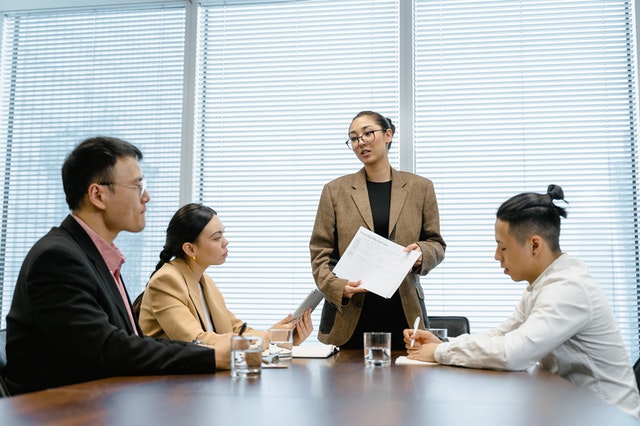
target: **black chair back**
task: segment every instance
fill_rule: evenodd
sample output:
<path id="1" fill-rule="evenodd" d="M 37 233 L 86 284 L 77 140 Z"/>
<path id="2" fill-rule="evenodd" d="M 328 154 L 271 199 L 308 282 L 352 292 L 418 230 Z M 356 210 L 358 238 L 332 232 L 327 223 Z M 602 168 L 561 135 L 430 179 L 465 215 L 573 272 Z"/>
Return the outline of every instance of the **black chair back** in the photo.
<path id="1" fill-rule="evenodd" d="M 446 328 L 448 332 L 448 337 L 456 337 L 462 334 L 470 333 L 470 326 L 469 321 L 466 317 L 462 316 L 428 316 L 429 328 Z"/>
<path id="2" fill-rule="evenodd" d="M 141 307 L 142 299 L 144 295 L 144 290 L 143 292 L 139 294 L 132 304 L 133 310 L 133 315 L 137 322 L 139 318 Z"/>
<path id="3" fill-rule="evenodd" d="M 7 361 L 6 352 L 6 329 L 0 329 L 0 397 L 6 397 L 10 396 L 5 380 L 5 373 Z"/>

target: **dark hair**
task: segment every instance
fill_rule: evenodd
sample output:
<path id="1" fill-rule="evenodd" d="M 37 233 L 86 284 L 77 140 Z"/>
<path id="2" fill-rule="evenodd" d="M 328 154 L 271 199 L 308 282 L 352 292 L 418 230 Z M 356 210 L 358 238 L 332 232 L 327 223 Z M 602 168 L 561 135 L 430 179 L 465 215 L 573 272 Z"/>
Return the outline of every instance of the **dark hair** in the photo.
<path id="1" fill-rule="evenodd" d="M 111 174 L 114 166 L 118 159 L 126 157 L 133 157 L 139 161 L 144 157 L 138 148 L 126 141 L 112 137 L 97 136 L 84 140 L 67 156 L 62 167 L 62 181 L 68 207 L 72 210 L 77 209 L 85 195 L 89 186 L 93 183 L 108 182 L 112 180 Z"/>
<path id="2" fill-rule="evenodd" d="M 352 119 L 351 124 L 356 119 L 362 116 L 372 116 L 379 126 L 385 131 L 391 129 L 393 136 L 395 133 L 395 126 L 391 120 L 376 112 L 372 111 L 361 111 Z M 391 145 L 392 141 L 387 145 L 387 149 L 389 149 Z"/>
<path id="3" fill-rule="evenodd" d="M 497 219 L 509 223 L 509 231 L 521 245 L 530 235 L 537 234 L 543 237 L 553 252 L 560 251 L 559 242 L 561 216 L 567 218 L 567 213 L 565 209 L 556 205 L 553 200 L 565 200 L 561 186 L 550 184 L 546 194 L 532 193 L 522 193 L 512 197 L 501 205 L 496 214 Z"/>
<path id="4" fill-rule="evenodd" d="M 160 259 L 154 272 L 161 268 L 164 264 L 174 258 L 179 258 L 184 259 L 186 255 L 182 248 L 183 244 L 187 242 L 195 242 L 202 231 L 213 217 L 217 215 L 216 211 L 204 205 L 195 203 L 189 203 L 178 209 L 171 219 L 166 231 L 166 240 L 163 249 L 159 255 Z"/>

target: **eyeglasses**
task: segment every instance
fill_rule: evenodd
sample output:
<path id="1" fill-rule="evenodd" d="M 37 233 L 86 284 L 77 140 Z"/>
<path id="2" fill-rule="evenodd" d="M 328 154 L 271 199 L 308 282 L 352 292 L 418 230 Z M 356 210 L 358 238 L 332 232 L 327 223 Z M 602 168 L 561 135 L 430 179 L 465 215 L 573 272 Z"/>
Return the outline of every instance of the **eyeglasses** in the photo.
<path id="1" fill-rule="evenodd" d="M 359 145 L 360 141 L 362 141 L 362 144 L 366 146 L 372 144 L 375 140 L 375 132 L 384 131 L 386 129 L 379 129 L 377 130 L 371 130 L 366 132 L 359 136 L 354 136 L 349 138 L 345 143 L 349 149 L 356 149 Z"/>
<path id="2" fill-rule="evenodd" d="M 111 186 L 119 186 L 126 187 L 134 189 L 137 189 L 139 192 L 139 197 L 142 198 L 146 190 L 146 180 L 142 179 L 139 184 L 135 185 L 120 184 L 108 182 L 103 182 L 98 184 L 100 185 Z"/>

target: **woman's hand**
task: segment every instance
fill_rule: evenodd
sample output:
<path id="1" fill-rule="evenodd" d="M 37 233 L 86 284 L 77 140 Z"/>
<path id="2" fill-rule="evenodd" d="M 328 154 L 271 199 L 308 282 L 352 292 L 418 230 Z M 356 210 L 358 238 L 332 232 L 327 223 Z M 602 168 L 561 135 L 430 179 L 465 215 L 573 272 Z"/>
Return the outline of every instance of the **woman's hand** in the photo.
<path id="1" fill-rule="evenodd" d="M 215 345 L 202 345 L 214 349 L 215 353 L 215 357 L 216 367 L 217 370 L 230 370 L 230 357 L 231 353 L 230 346 L 231 348 L 230 340 L 233 333 L 226 333 L 220 336 Z"/>
<path id="2" fill-rule="evenodd" d="M 365 289 L 360 287 L 359 287 L 361 283 L 361 279 L 355 282 L 351 281 L 348 281 L 343 291 L 343 296 L 347 298 L 351 299 L 352 296 L 357 293 L 363 293 L 369 291 Z"/>
<path id="3" fill-rule="evenodd" d="M 290 314 L 280 321 L 272 326 L 271 328 L 281 328 L 294 329 L 293 344 L 298 345 L 304 341 L 311 333 L 313 329 L 313 326 L 311 318 L 311 309 L 309 308 L 304 312 L 302 316 L 295 320 L 292 320 L 292 315 Z"/>
<path id="4" fill-rule="evenodd" d="M 294 346 L 300 345 L 311 333 L 313 329 L 313 324 L 311 318 L 311 310 L 310 308 L 305 311 L 301 317 L 299 317 L 296 323 L 295 330 L 293 338 L 293 342 Z"/>
<path id="5" fill-rule="evenodd" d="M 271 327 L 269 328 L 279 328 L 292 329 L 296 326 L 296 321 L 292 319 L 292 314 L 290 314 L 275 324 Z"/>
<path id="6" fill-rule="evenodd" d="M 410 244 L 404 248 L 404 252 L 417 251 L 421 252 L 422 253 L 422 251 L 420 247 L 417 243 L 414 243 Z M 422 254 L 421 254 L 420 255 L 413 265 L 413 268 L 416 269 L 420 267 L 422 263 Z"/>

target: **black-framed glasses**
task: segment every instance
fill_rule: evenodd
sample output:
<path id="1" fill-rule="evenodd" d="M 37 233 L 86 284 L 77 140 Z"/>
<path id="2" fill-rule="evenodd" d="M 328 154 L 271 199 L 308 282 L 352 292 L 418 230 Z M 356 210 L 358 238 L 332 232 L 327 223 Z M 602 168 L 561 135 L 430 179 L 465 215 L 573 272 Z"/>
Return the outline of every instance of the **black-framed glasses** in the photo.
<path id="1" fill-rule="evenodd" d="M 146 181 L 147 180 L 144 179 L 140 180 L 139 184 L 134 185 L 120 184 L 108 182 L 102 182 L 98 184 L 100 185 L 111 186 L 119 186 L 131 188 L 133 189 L 137 189 L 139 192 L 139 197 L 142 198 L 146 190 Z"/>
<path id="2" fill-rule="evenodd" d="M 367 146 L 375 142 L 375 132 L 385 131 L 385 129 L 378 129 L 376 130 L 370 130 L 364 133 L 359 136 L 354 136 L 349 138 L 345 142 L 348 148 L 353 150 L 357 148 L 362 140 L 363 145 Z"/>

